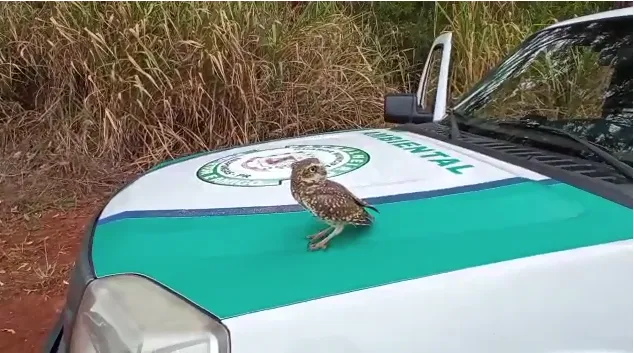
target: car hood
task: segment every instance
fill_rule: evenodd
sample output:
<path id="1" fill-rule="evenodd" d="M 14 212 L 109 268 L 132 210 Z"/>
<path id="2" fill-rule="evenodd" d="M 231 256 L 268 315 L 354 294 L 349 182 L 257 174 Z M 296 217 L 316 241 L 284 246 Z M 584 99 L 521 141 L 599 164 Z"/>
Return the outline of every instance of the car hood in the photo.
<path id="1" fill-rule="evenodd" d="M 121 273 L 138 273 L 154 279 L 222 319 L 226 319 L 379 286 L 493 263 L 632 238 L 632 214 L 630 209 L 523 168 L 456 146 L 417 134 L 383 129 L 372 129 L 341 132 L 281 140 L 191 156 L 153 169 L 118 193 L 103 209 L 94 231 L 91 257 L 97 277 Z M 327 251 L 308 252 L 306 236 L 323 229 L 325 225 L 297 205 L 289 191 L 289 163 L 307 156 L 316 156 L 328 165 L 331 178 L 345 185 L 354 193 L 377 207 L 376 222 L 372 227 L 348 228 L 331 242 Z"/>

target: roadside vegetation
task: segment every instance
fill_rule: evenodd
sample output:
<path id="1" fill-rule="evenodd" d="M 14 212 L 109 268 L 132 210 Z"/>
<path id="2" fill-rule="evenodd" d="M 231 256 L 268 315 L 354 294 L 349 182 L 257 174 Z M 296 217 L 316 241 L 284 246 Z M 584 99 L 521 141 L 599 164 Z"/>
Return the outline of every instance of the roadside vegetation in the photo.
<path id="1" fill-rule="evenodd" d="M 549 3 L 475 2 L 437 3 L 420 2 L 286 3 L 219 3 L 209 2 L 31 3 L 0 3 L 0 143 L 4 152 L 20 151 L 46 155 L 71 170 L 85 169 L 76 163 L 99 160 L 101 166 L 134 165 L 142 170 L 164 159 L 198 151 L 281 137 L 363 126 L 382 126 L 382 94 L 395 90 L 412 89 L 431 41 L 443 30 L 454 31 L 454 47 L 452 95 L 458 96 L 479 79 L 528 34 L 555 21 L 611 8 L 611 2 L 553 2 Z"/>

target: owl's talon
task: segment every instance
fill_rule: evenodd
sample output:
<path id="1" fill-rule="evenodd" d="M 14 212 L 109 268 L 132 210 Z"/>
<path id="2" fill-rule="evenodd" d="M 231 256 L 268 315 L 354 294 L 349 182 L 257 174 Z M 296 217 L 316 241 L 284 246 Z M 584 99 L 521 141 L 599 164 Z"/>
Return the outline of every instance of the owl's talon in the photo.
<path id="1" fill-rule="evenodd" d="M 307 236 L 306 238 L 310 240 L 310 242 L 313 242 L 318 240 L 324 237 L 332 228 L 333 227 L 329 227 L 315 234 Z"/>
<path id="2" fill-rule="evenodd" d="M 309 246 L 309 250 L 313 251 L 322 249 L 323 250 L 327 249 L 327 247 L 326 243 L 319 242 L 317 243 L 310 243 Z"/>
<path id="3" fill-rule="evenodd" d="M 314 234 L 316 235 L 307 236 L 307 238 L 309 241 L 309 242 L 313 243 L 323 238 L 323 235 L 319 234 Z"/>

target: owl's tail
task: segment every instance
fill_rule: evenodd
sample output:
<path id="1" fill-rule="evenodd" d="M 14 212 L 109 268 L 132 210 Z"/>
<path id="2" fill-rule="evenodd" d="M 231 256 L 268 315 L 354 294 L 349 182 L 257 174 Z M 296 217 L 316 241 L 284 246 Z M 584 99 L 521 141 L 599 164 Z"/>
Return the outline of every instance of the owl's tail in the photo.
<path id="1" fill-rule="evenodd" d="M 378 209 L 371 205 L 367 204 L 364 206 L 367 208 L 369 208 L 378 213 L 381 213 L 378 210 Z"/>
<path id="2" fill-rule="evenodd" d="M 374 218 L 371 214 L 364 210 L 363 211 L 359 213 L 351 223 L 355 225 L 365 226 L 369 226 L 370 225 L 374 222 Z"/>

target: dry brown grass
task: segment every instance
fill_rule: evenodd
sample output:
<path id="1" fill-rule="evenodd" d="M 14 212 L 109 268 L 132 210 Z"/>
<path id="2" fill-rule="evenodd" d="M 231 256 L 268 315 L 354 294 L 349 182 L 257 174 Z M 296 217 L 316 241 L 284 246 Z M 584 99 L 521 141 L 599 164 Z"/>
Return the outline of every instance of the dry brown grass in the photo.
<path id="1" fill-rule="evenodd" d="M 68 271 L 72 268 L 85 228 L 96 212 L 103 206 L 104 196 L 93 197 L 64 210 L 58 210 L 53 208 L 30 213 L 27 217 L 22 216 L 11 219 L 0 220 L 0 303 L 14 299 L 22 293 L 58 294 L 63 292 L 68 278 Z"/>
<path id="2" fill-rule="evenodd" d="M 343 128 L 381 125 L 382 95 L 391 89 L 386 80 L 386 64 L 400 54 L 386 52 L 354 18 L 321 7 L 319 13 L 298 10 L 286 3 L 92 3 L 59 2 L 55 3 L 0 3 L 0 122 L 3 148 L 23 143 L 27 150 L 44 150 L 62 156 L 82 155 L 118 161 L 133 161 L 142 168 L 176 155 L 218 147 Z"/>

